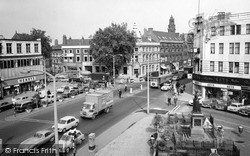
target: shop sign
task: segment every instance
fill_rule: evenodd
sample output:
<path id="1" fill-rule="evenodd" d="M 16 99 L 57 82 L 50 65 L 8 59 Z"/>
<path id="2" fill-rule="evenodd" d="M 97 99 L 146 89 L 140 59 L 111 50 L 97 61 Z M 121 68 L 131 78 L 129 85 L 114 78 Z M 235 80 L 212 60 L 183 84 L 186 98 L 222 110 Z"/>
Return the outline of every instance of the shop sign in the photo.
<path id="1" fill-rule="evenodd" d="M 36 77 L 28 77 L 26 78 L 18 79 L 18 83 L 22 83 L 34 81 L 36 80 Z"/>
<path id="2" fill-rule="evenodd" d="M 195 84 L 202 86 L 213 87 L 225 89 L 230 89 L 241 90 L 241 87 L 239 86 L 229 85 L 219 84 L 205 83 L 194 81 Z"/>
<path id="3" fill-rule="evenodd" d="M 242 86 L 242 90 L 245 90 L 250 91 L 250 86 Z"/>

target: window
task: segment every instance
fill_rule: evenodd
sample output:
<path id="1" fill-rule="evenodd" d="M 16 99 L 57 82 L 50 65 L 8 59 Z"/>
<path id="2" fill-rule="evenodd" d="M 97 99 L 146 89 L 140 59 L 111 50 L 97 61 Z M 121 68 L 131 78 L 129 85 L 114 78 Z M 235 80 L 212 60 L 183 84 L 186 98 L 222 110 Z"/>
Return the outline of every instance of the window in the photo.
<path id="1" fill-rule="evenodd" d="M 230 33 L 231 35 L 235 35 L 235 25 L 231 25 L 230 28 Z"/>
<path id="2" fill-rule="evenodd" d="M 223 72 L 223 62 L 219 62 L 219 65 L 218 72 Z"/>
<path id="3" fill-rule="evenodd" d="M 91 55 L 89 58 L 91 63 L 93 59 Z"/>
<path id="4" fill-rule="evenodd" d="M 38 50 L 38 44 L 34 44 L 34 52 L 36 53 L 40 52 Z"/>
<path id="5" fill-rule="evenodd" d="M 74 52 L 71 50 L 69 50 L 69 53 L 72 54 Z"/>
<path id="6" fill-rule="evenodd" d="M 236 25 L 236 33 L 237 35 L 241 34 L 241 25 Z"/>
<path id="7" fill-rule="evenodd" d="M 233 62 L 229 62 L 229 73 L 233 73 Z"/>
<path id="8" fill-rule="evenodd" d="M 214 72 L 214 61 L 210 61 L 210 72 Z"/>
<path id="9" fill-rule="evenodd" d="M 234 54 L 234 43 L 230 43 L 229 46 L 229 54 Z"/>
<path id="10" fill-rule="evenodd" d="M 77 56 L 76 59 L 77 62 L 80 62 L 80 56 Z"/>
<path id="11" fill-rule="evenodd" d="M 22 53 L 22 44 L 18 43 L 17 44 L 17 52 L 18 54 Z"/>
<path id="12" fill-rule="evenodd" d="M 239 62 L 235 62 L 235 64 L 234 71 L 235 69 L 234 73 L 239 73 Z"/>
<path id="13" fill-rule="evenodd" d="M 76 52 L 78 55 L 80 52 L 80 50 L 78 48 Z"/>
<path id="14" fill-rule="evenodd" d="M 84 56 L 84 61 L 87 62 L 88 61 L 87 56 Z"/>
<path id="15" fill-rule="evenodd" d="M 250 34 L 250 24 L 246 24 L 246 34 Z"/>
<path id="16" fill-rule="evenodd" d="M 6 43 L 7 50 L 7 54 L 11 54 L 12 52 L 12 44 L 10 43 Z"/>
<path id="17" fill-rule="evenodd" d="M 69 62 L 73 62 L 73 57 L 69 57 Z"/>
<path id="18" fill-rule="evenodd" d="M 211 27 L 211 35 L 214 36 L 216 35 L 216 27 Z"/>
<path id="19" fill-rule="evenodd" d="M 249 64 L 250 63 L 246 62 L 244 64 L 244 74 L 249 74 Z"/>
<path id="20" fill-rule="evenodd" d="M 223 36 L 225 32 L 225 30 L 224 26 L 220 26 L 220 35 Z"/>
<path id="21" fill-rule="evenodd" d="M 64 62 L 68 62 L 68 58 L 66 56 L 64 59 Z"/>
<path id="22" fill-rule="evenodd" d="M 250 54 L 250 42 L 246 42 L 245 45 L 245 54 Z"/>
<path id="23" fill-rule="evenodd" d="M 138 48 L 135 48 L 135 52 L 138 52 Z"/>
<path id="24" fill-rule="evenodd" d="M 219 54 L 223 54 L 224 48 L 224 44 L 223 43 L 219 43 Z"/>
<path id="25" fill-rule="evenodd" d="M 0 43 L 0 55 L 2 52 L 2 43 Z"/>
<path id="26" fill-rule="evenodd" d="M 211 43 L 210 46 L 210 48 L 211 54 L 215 54 L 215 43 Z"/>
<path id="27" fill-rule="evenodd" d="M 235 43 L 235 54 L 240 54 L 240 43 Z"/>
<path id="28" fill-rule="evenodd" d="M 26 44 L 26 53 L 30 53 L 30 44 Z"/>

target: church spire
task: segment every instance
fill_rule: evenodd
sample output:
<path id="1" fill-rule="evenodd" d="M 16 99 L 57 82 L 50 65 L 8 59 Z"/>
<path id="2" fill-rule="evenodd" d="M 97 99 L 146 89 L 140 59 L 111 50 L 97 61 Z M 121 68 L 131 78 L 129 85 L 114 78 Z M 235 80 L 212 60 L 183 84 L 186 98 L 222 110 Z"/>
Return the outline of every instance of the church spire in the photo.
<path id="1" fill-rule="evenodd" d="M 175 26 L 174 19 L 172 15 L 171 16 L 169 20 L 168 31 L 170 33 L 175 33 L 175 29 L 176 31 Z"/>

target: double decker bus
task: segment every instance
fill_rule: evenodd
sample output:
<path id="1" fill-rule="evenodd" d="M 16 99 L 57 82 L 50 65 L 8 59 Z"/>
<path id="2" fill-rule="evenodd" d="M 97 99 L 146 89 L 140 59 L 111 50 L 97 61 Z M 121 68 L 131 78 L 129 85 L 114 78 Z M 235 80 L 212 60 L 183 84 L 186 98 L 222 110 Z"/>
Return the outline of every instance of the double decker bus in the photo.
<path id="1" fill-rule="evenodd" d="M 152 88 L 160 88 L 163 84 L 169 80 L 170 80 L 173 75 L 174 74 L 170 74 L 166 75 L 162 75 L 155 77 L 151 77 L 150 86 Z"/>

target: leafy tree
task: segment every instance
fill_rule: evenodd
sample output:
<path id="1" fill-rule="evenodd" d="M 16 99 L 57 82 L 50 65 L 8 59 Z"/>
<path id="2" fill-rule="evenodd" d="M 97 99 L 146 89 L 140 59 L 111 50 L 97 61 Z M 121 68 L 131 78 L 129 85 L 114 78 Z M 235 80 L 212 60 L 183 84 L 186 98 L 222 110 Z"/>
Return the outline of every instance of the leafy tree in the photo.
<path id="1" fill-rule="evenodd" d="M 133 53 L 133 49 L 134 49 L 136 43 L 136 39 L 133 34 L 133 32 L 130 32 L 127 28 L 127 24 L 123 23 L 121 25 L 112 23 L 111 26 L 107 27 L 103 29 L 99 29 L 94 35 L 92 40 L 90 42 L 90 53 L 96 61 L 96 63 L 99 63 L 105 65 L 110 73 L 112 73 L 113 69 L 113 55 L 115 58 L 115 66 L 117 72 L 121 69 L 122 65 L 126 64 L 130 59 L 130 57 Z"/>
<path id="2" fill-rule="evenodd" d="M 35 29 L 33 28 L 30 33 L 30 34 L 34 40 L 39 39 L 40 37 L 41 41 L 42 51 L 42 56 L 43 54 L 44 58 L 51 58 L 51 52 L 52 48 L 51 48 L 50 44 L 52 40 L 51 40 L 50 36 L 46 36 L 46 31 L 41 30 L 37 29 Z"/>

